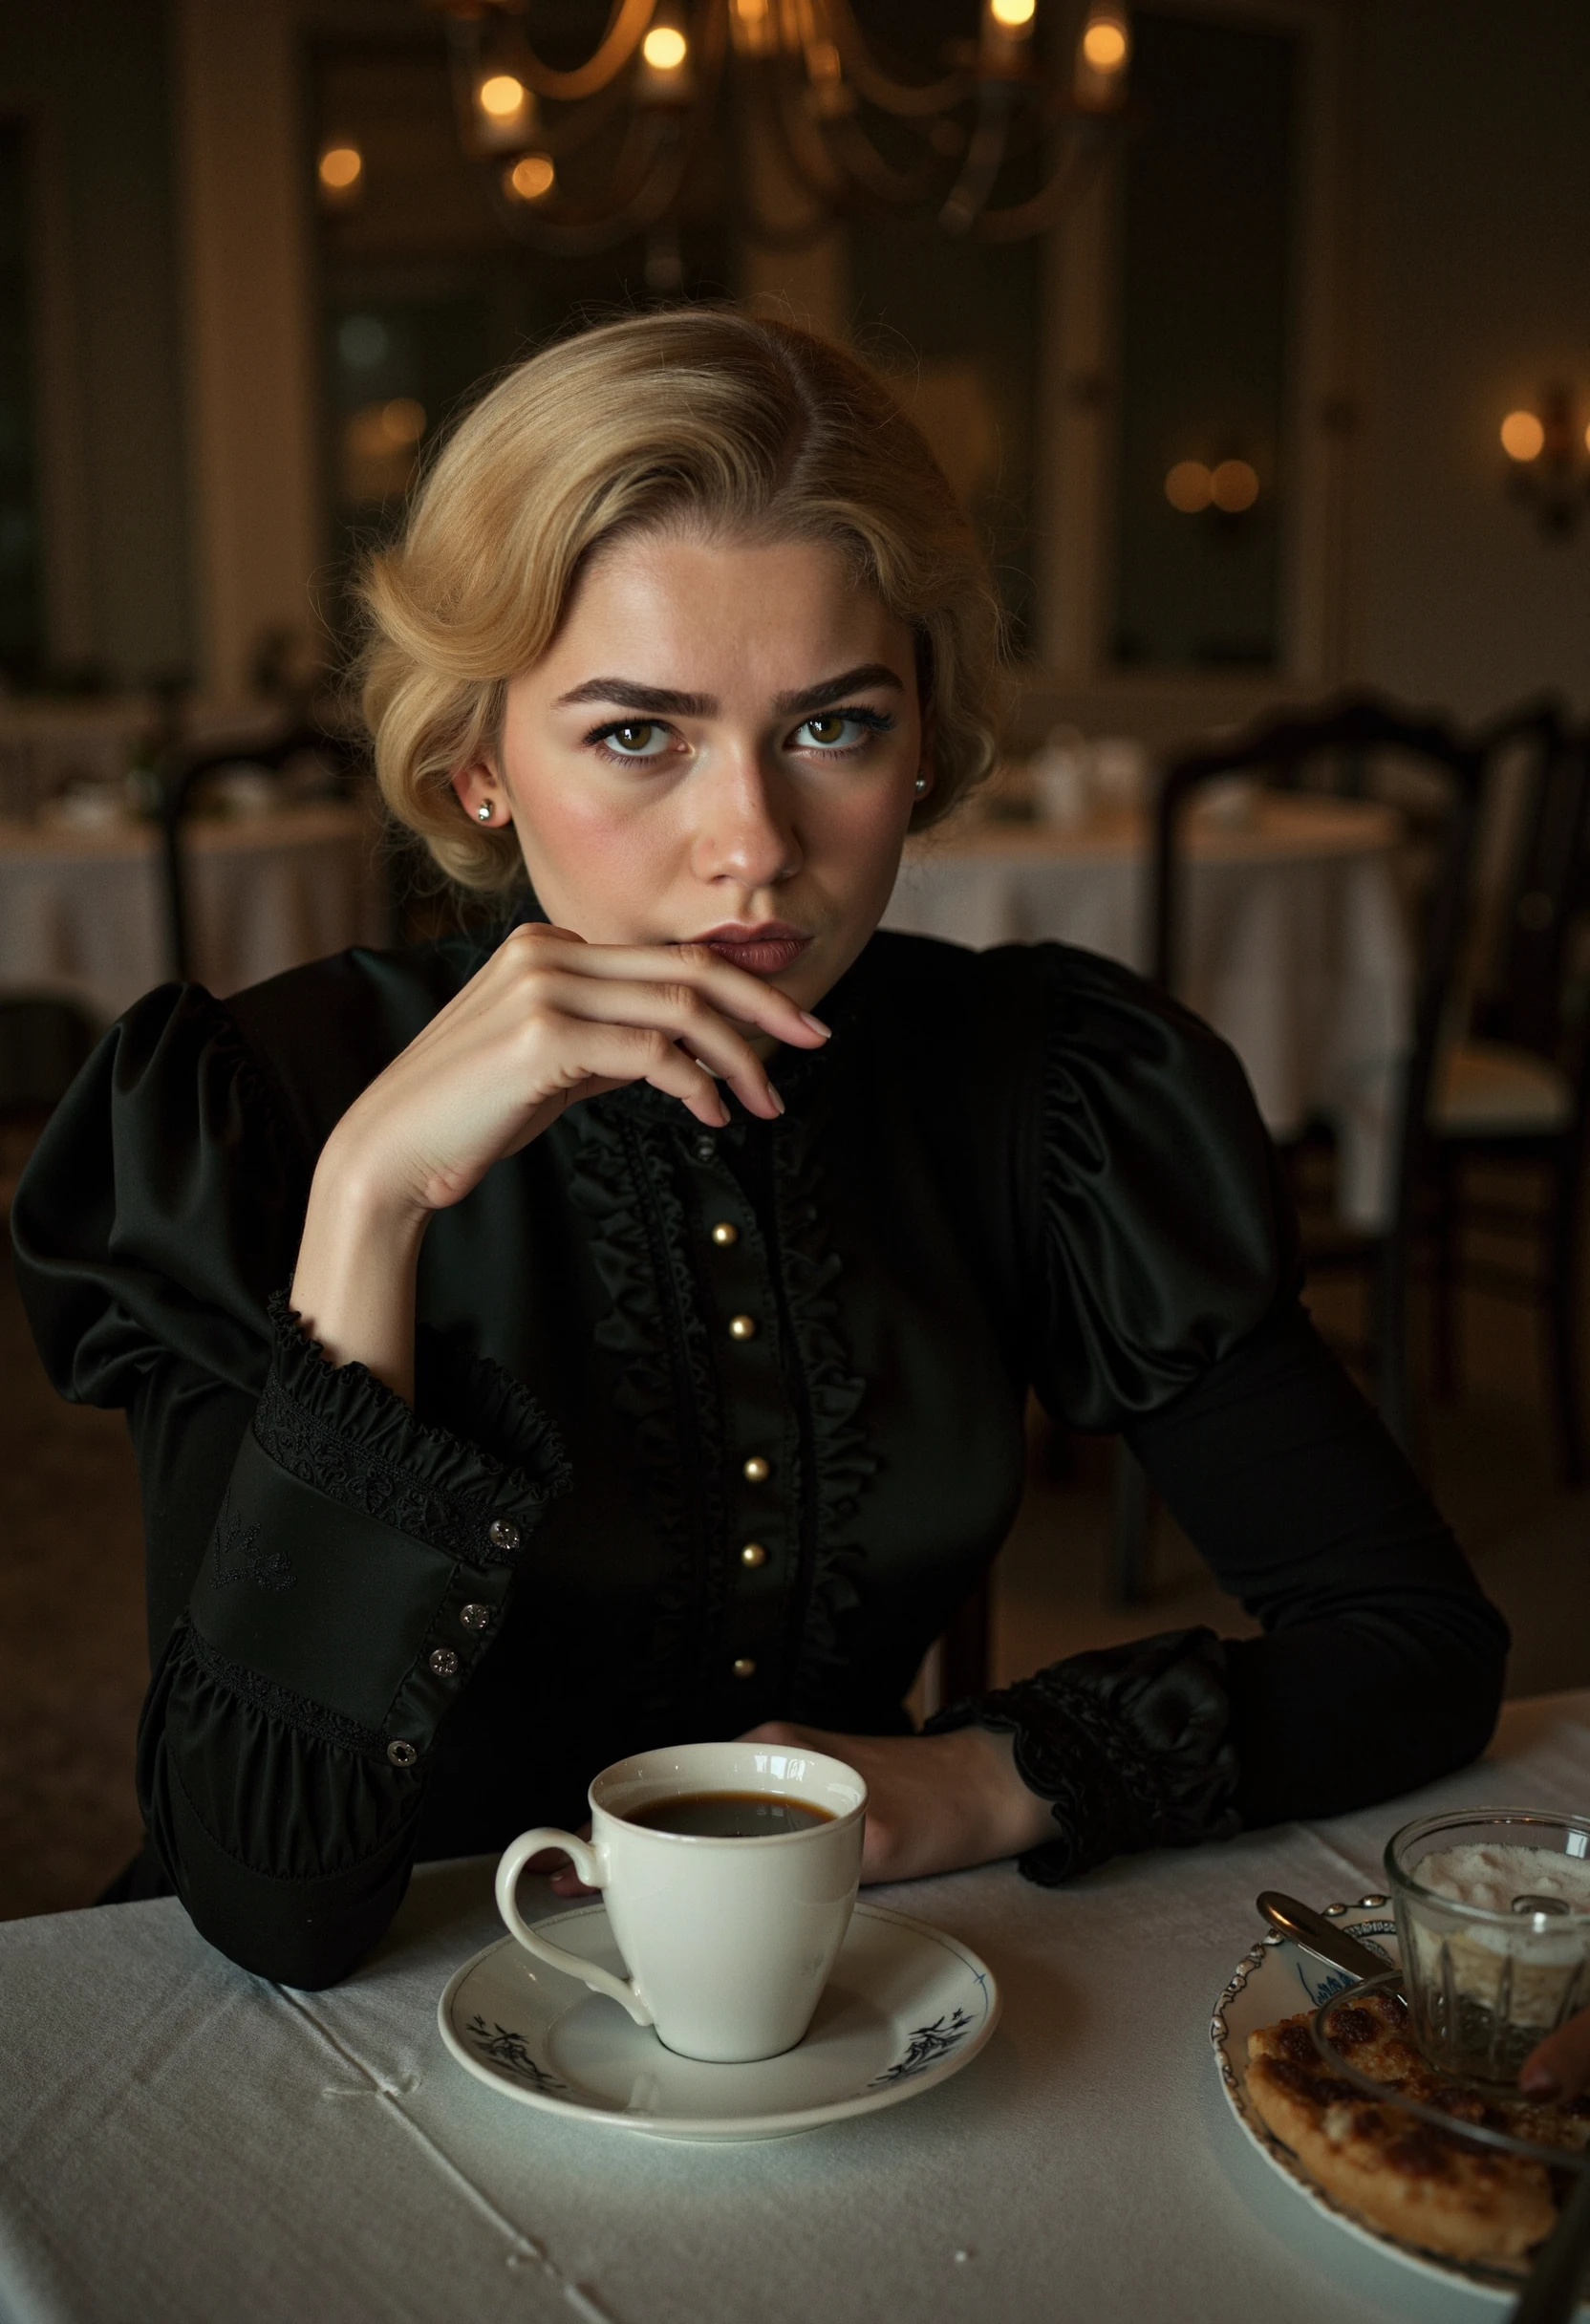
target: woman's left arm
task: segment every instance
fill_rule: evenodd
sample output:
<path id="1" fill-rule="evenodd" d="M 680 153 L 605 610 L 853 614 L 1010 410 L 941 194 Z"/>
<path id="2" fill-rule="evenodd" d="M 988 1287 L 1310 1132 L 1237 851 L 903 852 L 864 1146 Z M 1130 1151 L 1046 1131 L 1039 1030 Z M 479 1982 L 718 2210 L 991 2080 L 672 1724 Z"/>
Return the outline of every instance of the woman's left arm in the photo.
<path id="1" fill-rule="evenodd" d="M 860 1766 L 871 1792 L 865 1879 L 901 1880 L 1021 1852 L 1024 1871 L 1045 1883 L 1065 1880 L 1120 1852 L 1231 1836 L 1239 1827 L 1338 1813 L 1406 1792 L 1476 1757 L 1491 1735 L 1500 1700 L 1509 1633 L 1410 1467 L 1299 1306 L 1290 1301 L 1171 1405 L 1135 1426 L 1128 1438 L 1171 1509 L 1223 1585 L 1265 1625 L 1262 1638 L 1221 1642 L 1208 1629 L 1176 1632 L 1070 1657 L 996 1693 L 947 1709 L 921 1738 L 840 1738 L 783 1726 L 757 1733 L 835 1749 Z"/>

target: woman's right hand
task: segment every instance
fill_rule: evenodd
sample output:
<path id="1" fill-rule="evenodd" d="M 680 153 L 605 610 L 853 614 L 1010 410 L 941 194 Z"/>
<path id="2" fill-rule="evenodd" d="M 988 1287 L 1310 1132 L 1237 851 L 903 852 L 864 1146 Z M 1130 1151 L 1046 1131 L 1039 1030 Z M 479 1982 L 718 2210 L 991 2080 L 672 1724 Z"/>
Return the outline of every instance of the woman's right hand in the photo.
<path id="1" fill-rule="evenodd" d="M 730 1118 L 715 1080 L 724 1080 L 753 1115 L 774 1120 L 784 1108 L 752 1039 L 814 1049 L 827 1031 L 779 990 L 702 947 L 591 945 L 569 932 L 533 924 L 514 930 L 471 980 L 357 1098 L 329 1137 L 315 1171 L 292 1295 L 293 1307 L 333 1362 L 359 1361 L 406 1397 L 412 1381 L 414 1273 L 425 1227 L 434 1213 L 462 1200 L 494 1163 L 529 1144 L 572 1104 L 639 1080 L 674 1095 L 707 1128 L 721 1128 Z"/>

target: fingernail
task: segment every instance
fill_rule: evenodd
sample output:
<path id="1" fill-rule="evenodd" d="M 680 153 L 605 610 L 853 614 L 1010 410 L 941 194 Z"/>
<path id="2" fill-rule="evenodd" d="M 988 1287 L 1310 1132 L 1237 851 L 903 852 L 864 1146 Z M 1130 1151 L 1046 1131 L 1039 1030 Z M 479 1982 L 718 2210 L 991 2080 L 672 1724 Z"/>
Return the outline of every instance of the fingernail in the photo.
<path id="1" fill-rule="evenodd" d="M 811 1030 L 825 1039 L 831 1038 L 831 1028 L 813 1014 L 801 1011 L 802 1022 Z"/>
<path id="2" fill-rule="evenodd" d="M 769 1082 L 768 1087 L 769 1094 L 779 1115 L 784 1115 L 786 1109 L 785 1103 L 778 1089 Z"/>
<path id="3" fill-rule="evenodd" d="M 1547 2068 L 1527 2066 L 1520 2076 L 1520 2090 L 1528 2097 L 1544 2100 L 1556 2099 L 1560 2094 L 1560 2086 L 1557 2077 Z"/>

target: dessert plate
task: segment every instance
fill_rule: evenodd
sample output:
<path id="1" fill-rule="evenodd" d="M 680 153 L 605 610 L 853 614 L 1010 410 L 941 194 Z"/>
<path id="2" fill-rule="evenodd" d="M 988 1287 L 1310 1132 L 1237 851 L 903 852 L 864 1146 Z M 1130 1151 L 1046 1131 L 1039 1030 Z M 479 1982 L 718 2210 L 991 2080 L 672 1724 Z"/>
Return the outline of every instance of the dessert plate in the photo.
<path id="1" fill-rule="evenodd" d="M 805 2039 L 790 2053 L 746 2065 L 690 2060 L 665 2048 L 651 2029 L 636 2026 L 618 2004 L 538 1961 L 509 1936 L 480 1952 L 456 1971 L 440 1999 L 438 2013 L 441 2040 L 465 2069 L 504 2096 L 551 2114 L 677 2141 L 754 2141 L 790 2135 L 891 2106 L 937 2085 L 967 2064 L 986 2043 L 997 2025 L 1000 2003 L 993 1975 L 976 1953 L 940 1930 L 880 1906 L 858 1903 L 827 1990 Z M 538 1925 L 569 1949 L 622 1974 L 625 1969 L 602 1904 L 552 1916 Z"/>
<path id="2" fill-rule="evenodd" d="M 1258 2117 L 1247 2095 L 1247 2042 L 1250 2033 L 1321 2004 L 1348 1986 L 1352 1980 L 1271 1930 L 1246 1954 L 1215 2003 L 1210 2033 L 1223 2087 L 1238 2122 L 1269 2163 L 1303 2197 L 1348 2234 L 1447 2284 L 1456 2279 L 1502 2308 L 1515 2299 L 1526 2273 L 1524 2266 L 1462 2261 L 1398 2238 L 1348 2209 L 1325 2191 Z M 1370 1895 L 1354 1906 L 1329 1904 L 1324 1911 L 1393 1965 L 1400 1959 L 1394 1920 L 1388 1899 Z"/>

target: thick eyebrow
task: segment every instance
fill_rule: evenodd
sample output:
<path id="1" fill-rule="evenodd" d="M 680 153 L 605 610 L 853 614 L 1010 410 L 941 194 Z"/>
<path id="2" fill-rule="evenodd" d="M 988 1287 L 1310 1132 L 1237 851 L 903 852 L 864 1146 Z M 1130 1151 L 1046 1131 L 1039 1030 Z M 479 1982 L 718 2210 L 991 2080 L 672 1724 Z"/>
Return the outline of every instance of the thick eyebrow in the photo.
<path id="1" fill-rule="evenodd" d="M 904 692 L 903 680 L 881 662 L 858 666 L 807 689 L 774 697 L 773 708 L 782 716 L 817 712 L 860 691 L 884 685 Z"/>
<path id="2" fill-rule="evenodd" d="M 617 677 L 603 677 L 590 679 L 557 699 L 559 706 L 602 702 L 643 713 L 705 718 L 715 716 L 719 708 L 717 698 L 649 686 Z"/>
<path id="3" fill-rule="evenodd" d="M 619 677 L 600 677 L 586 681 L 558 699 L 559 706 L 604 702 L 644 715 L 712 718 L 720 708 L 717 698 L 646 685 Z M 811 715 L 861 690 L 884 686 L 904 692 L 903 680 L 881 662 L 858 666 L 808 688 L 775 697 L 772 707 L 778 716 Z"/>

